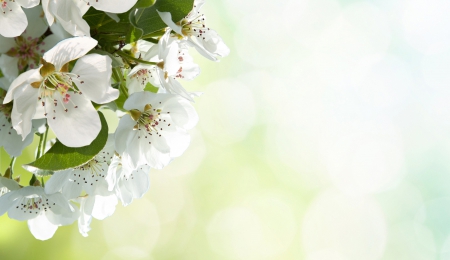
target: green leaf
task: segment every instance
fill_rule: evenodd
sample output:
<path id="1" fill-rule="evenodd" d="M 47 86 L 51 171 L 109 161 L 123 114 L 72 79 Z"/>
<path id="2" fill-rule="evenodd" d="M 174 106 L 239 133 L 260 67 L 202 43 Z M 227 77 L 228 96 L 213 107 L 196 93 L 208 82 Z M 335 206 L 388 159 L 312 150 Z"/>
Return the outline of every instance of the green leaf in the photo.
<path id="1" fill-rule="evenodd" d="M 176 22 L 181 21 L 193 8 L 194 0 L 157 0 L 153 6 L 143 9 L 138 9 L 135 15 L 135 21 L 137 26 L 143 30 L 144 35 L 146 35 L 157 31 L 166 28 L 167 26 L 161 19 L 159 15 L 156 10 L 163 12 L 170 12 L 172 16 L 172 20 Z"/>
<path id="2" fill-rule="evenodd" d="M 3 77 L 4 77 L 4 76 L 1 70 L 0 71 L 0 78 Z"/>
<path id="3" fill-rule="evenodd" d="M 146 8 L 152 6 L 155 2 L 155 0 L 140 0 L 135 4 L 134 8 Z"/>
<path id="4" fill-rule="evenodd" d="M 130 26 L 129 31 L 127 33 L 125 41 L 126 43 L 130 43 L 138 41 L 142 37 L 143 33 L 142 29 L 134 27 L 135 26 Z"/>
<path id="5" fill-rule="evenodd" d="M 153 85 L 149 82 L 148 82 L 145 87 L 144 90 L 144 91 L 148 91 L 153 93 L 157 93 L 159 89 L 159 88 Z"/>
<path id="6" fill-rule="evenodd" d="M 129 19 L 130 23 L 129 29 L 127 33 L 126 39 L 126 43 L 129 43 L 136 42 L 143 37 L 143 30 L 137 27 L 136 23 L 135 22 L 135 18 L 133 14 L 133 12 L 132 11 L 129 15 Z"/>
<path id="7" fill-rule="evenodd" d="M 90 145 L 82 147 L 67 147 L 58 141 L 53 145 L 49 151 L 35 161 L 24 166 L 25 169 L 31 169 L 35 168 L 46 171 L 58 171 L 80 166 L 86 163 L 95 157 L 105 146 L 108 136 L 108 126 L 104 116 L 101 112 L 98 112 L 100 117 L 102 127 L 97 137 Z"/>

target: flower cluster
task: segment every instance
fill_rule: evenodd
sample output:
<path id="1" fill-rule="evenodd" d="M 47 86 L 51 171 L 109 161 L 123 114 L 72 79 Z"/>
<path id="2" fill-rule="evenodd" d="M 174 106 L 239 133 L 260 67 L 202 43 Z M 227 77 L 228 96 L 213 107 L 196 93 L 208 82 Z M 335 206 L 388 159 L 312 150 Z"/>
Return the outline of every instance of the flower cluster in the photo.
<path id="1" fill-rule="evenodd" d="M 188 52 L 193 48 L 206 58 L 214 61 L 229 54 L 229 49 L 217 33 L 206 26 L 205 17 L 200 11 L 203 0 L 158 0 L 152 4 L 139 0 L 122 1 L 36 0 L 0 0 L 0 129 L 0 145 L 12 157 L 11 166 L 0 179 L 0 215 L 7 213 L 10 218 L 27 221 L 31 233 L 38 239 L 45 240 L 51 238 L 59 226 L 71 224 L 77 220 L 80 233 L 87 237 L 92 219 L 103 219 L 113 214 L 119 201 L 125 206 L 144 195 L 149 188 L 149 173 L 151 168 L 162 169 L 186 150 L 190 142 L 189 131 L 198 123 L 198 116 L 191 102 L 200 94 L 185 89 L 179 81 L 193 79 L 199 75 L 200 69 Z M 35 161 L 23 166 L 33 174 L 27 187 L 14 174 L 14 161 L 31 143 L 36 135 L 39 139 Z M 118 126 L 113 134 L 108 134 L 108 124 L 101 111 L 105 109 L 113 110 L 120 119 Z M 166 26 L 158 27 L 133 17 L 158 19 Z M 181 6 L 170 11 L 160 11 L 158 7 L 168 3 Z M 57 137 L 55 141 L 46 140 L 50 131 Z M 182 10 L 190 2 L 192 9 Z M 101 17 L 101 24 L 95 17 Z"/>

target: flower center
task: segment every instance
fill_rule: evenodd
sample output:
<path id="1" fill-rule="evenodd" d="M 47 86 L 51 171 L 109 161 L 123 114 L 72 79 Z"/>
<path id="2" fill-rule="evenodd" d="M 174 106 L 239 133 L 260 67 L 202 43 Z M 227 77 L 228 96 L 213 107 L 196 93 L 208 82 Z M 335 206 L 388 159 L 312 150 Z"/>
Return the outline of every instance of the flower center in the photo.
<path id="1" fill-rule="evenodd" d="M 44 199 L 38 196 L 30 198 L 23 198 L 20 204 L 20 206 L 16 206 L 16 208 L 22 209 L 24 213 L 33 213 L 38 214 L 42 209 L 46 211 L 51 208 L 51 206 L 55 205 L 55 203 L 52 203 L 52 205 L 48 201 L 48 199 Z"/>
<path id="2" fill-rule="evenodd" d="M 16 47 L 11 48 L 6 54 L 9 56 L 19 58 L 18 66 L 19 70 L 24 69 L 28 64 L 31 69 L 36 67 L 39 62 L 40 56 L 46 50 L 40 50 L 39 38 L 32 38 L 30 37 L 26 38 L 19 36 L 20 37 L 15 37 Z M 43 44 L 45 43 L 40 43 Z"/>
<path id="3" fill-rule="evenodd" d="M 149 77 L 152 77 L 152 75 L 148 69 L 141 69 L 131 76 L 131 78 L 136 78 L 140 84 L 145 86 L 148 81 Z"/>
<path id="4" fill-rule="evenodd" d="M 58 106 L 58 102 L 61 104 L 65 112 L 68 112 L 68 108 L 64 105 L 71 103 L 75 109 L 79 107 L 71 101 L 71 97 L 75 94 L 82 94 L 73 82 L 73 78 L 79 78 L 80 76 L 76 74 L 67 72 L 68 70 L 68 64 L 64 65 L 61 69 L 61 71 L 55 71 L 54 65 L 45 61 L 46 60 L 40 60 L 43 64 L 40 70 L 41 76 L 43 77 L 43 81 L 31 83 L 31 87 L 39 89 L 38 95 L 38 99 L 41 103 L 44 108 L 45 112 L 44 117 L 48 115 L 46 106 L 46 102 L 52 102 L 54 107 Z M 56 110 L 52 108 L 53 112 L 53 119 L 56 119 Z M 80 85 L 84 83 L 84 81 L 79 81 Z M 54 94 L 59 93 L 59 96 Z"/>
<path id="5" fill-rule="evenodd" d="M 137 123 L 134 128 L 135 129 L 137 130 L 144 129 L 149 133 L 154 132 L 158 132 L 158 129 L 156 128 L 159 124 L 161 114 L 162 110 L 160 109 L 154 109 L 151 104 L 147 104 L 144 108 L 144 111 L 142 112 L 138 110 L 131 110 L 130 112 L 131 116 Z"/>
<path id="6" fill-rule="evenodd" d="M 100 161 L 96 157 L 85 164 L 81 166 L 74 168 L 73 175 L 70 179 L 74 184 L 81 185 L 86 185 L 83 187 L 90 186 L 94 187 L 94 185 L 100 181 L 105 178 L 109 164 L 105 162 Z M 91 193 L 87 191 L 87 189 L 86 192 Z"/>
<path id="7" fill-rule="evenodd" d="M 210 29 L 206 27 L 205 22 L 205 18 L 204 14 L 199 14 L 198 16 L 191 20 L 186 19 L 186 18 L 182 20 L 179 24 L 182 28 L 182 32 L 184 36 L 188 36 L 203 37 L 203 34 Z"/>

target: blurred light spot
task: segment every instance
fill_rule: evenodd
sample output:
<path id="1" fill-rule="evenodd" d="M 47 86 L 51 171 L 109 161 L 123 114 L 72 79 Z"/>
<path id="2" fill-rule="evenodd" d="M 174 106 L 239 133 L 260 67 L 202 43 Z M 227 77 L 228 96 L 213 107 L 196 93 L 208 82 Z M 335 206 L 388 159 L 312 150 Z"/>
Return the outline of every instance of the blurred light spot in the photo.
<path id="1" fill-rule="evenodd" d="M 130 246 L 127 246 L 123 247 L 119 247 L 114 249 L 107 252 L 102 259 L 103 260 L 151 260 L 151 258 L 149 258 L 149 253 L 137 247 Z"/>
<path id="2" fill-rule="evenodd" d="M 450 217 L 450 197 L 442 197 L 425 202 L 418 212 L 417 212 L 415 220 L 417 230 L 423 226 L 429 229 L 432 237 L 433 237 L 436 244 L 430 246 L 423 241 L 421 236 L 417 233 L 417 238 L 419 241 L 424 243 L 424 246 L 428 246 L 428 250 L 444 250 L 443 245 L 445 241 L 450 235 L 450 227 L 449 223 Z"/>
<path id="3" fill-rule="evenodd" d="M 349 258 L 344 257 L 341 253 L 334 251 L 330 249 L 325 249 L 323 250 L 317 251 L 310 253 L 306 256 L 306 260 L 346 260 Z"/>
<path id="4" fill-rule="evenodd" d="M 448 236 L 443 243 L 443 245 L 440 254 L 440 259 L 445 260 L 446 260 L 450 259 L 450 236 Z"/>
<path id="5" fill-rule="evenodd" d="M 285 103 L 290 101 L 291 94 L 288 91 L 292 90 L 290 83 L 283 75 L 276 75 L 268 70 L 253 70 L 253 71 L 240 75 L 239 80 L 248 87 L 252 94 L 256 104 L 258 123 L 275 124 L 279 118 L 279 115 L 286 111 Z"/>
<path id="6" fill-rule="evenodd" d="M 258 259 L 261 257 L 258 253 L 261 247 L 263 236 L 262 223 L 258 216 L 250 209 L 242 207 L 236 207 L 223 210 L 217 213 L 210 222 L 207 229 L 208 239 L 213 250 L 225 256 L 232 257 L 232 259 Z"/>
<path id="7" fill-rule="evenodd" d="M 383 213 L 375 201 L 365 198 L 348 197 L 336 191 L 329 190 L 316 197 L 304 217 L 302 228 L 302 243 L 306 252 L 314 252 L 327 249 L 338 253 L 352 260 L 370 260 L 380 259 L 384 251 L 387 235 L 387 229 Z"/>
<path id="8" fill-rule="evenodd" d="M 401 182 L 401 184 L 393 189 L 377 194 L 377 200 L 382 206 L 384 210 L 386 218 L 390 223 L 395 223 L 408 220 L 412 220 L 417 212 L 423 204 L 423 197 L 418 187 L 420 186 L 414 186 L 406 182 Z"/>
<path id="9" fill-rule="evenodd" d="M 401 139 L 401 134 L 395 126 L 388 123 L 365 123 L 356 122 L 352 125 L 348 123 L 342 125 L 342 129 L 336 128 L 331 129 L 336 138 L 330 141 L 331 146 L 327 146 L 323 147 L 323 152 L 326 156 L 328 170 L 331 178 L 336 187 L 345 192 L 351 194 L 363 194 L 379 192 L 397 185 L 403 177 L 405 170 L 403 145 Z"/>
<path id="10" fill-rule="evenodd" d="M 394 224 L 389 228 L 389 236 L 386 247 L 385 253 L 382 259 L 409 260 L 413 260 L 436 259 L 436 246 L 432 234 L 429 229 L 421 225 L 417 225 L 412 221 L 407 221 Z"/>
<path id="11" fill-rule="evenodd" d="M 294 38 L 296 41 L 309 48 L 315 48 L 319 42 L 326 28 L 328 28 L 336 17 L 340 14 L 341 10 L 339 3 L 335 0 L 311 0 L 307 1 L 289 0 L 284 6 L 283 14 L 280 18 L 284 21 L 284 26 L 289 30 L 289 38 Z"/>
<path id="12" fill-rule="evenodd" d="M 450 98 L 450 75 L 447 68 L 450 66 L 450 51 L 447 52 L 438 54 L 428 55 L 423 58 L 421 66 L 421 73 L 422 71 L 424 85 L 421 93 L 420 93 L 423 106 L 428 112 L 428 118 L 429 118 L 449 127 L 450 123 L 448 119 L 450 115 L 450 107 L 447 102 Z"/>
<path id="13" fill-rule="evenodd" d="M 104 237 L 109 247 L 113 249 L 124 246 L 131 246 L 146 252 L 150 252 L 158 240 L 160 232 L 160 224 L 157 212 L 153 204 L 144 198 L 136 200 L 133 203 L 126 207 L 117 206 L 116 211 L 114 215 L 102 221 Z"/>
<path id="14" fill-rule="evenodd" d="M 432 54 L 424 56 L 421 66 L 422 73 L 424 81 L 427 91 L 438 96 L 444 95 L 447 99 L 450 95 L 450 88 L 448 87 L 450 84 L 450 73 L 448 73 L 448 69 L 450 66 L 450 51 L 446 51 L 448 52 L 437 54 Z"/>
<path id="15" fill-rule="evenodd" d="M 223 256 L 233 259 L 267 259 L 281 254 L 287 250 L 292 243 L 296 232 L 296 224 L 291 207 L 283 201 L 276 197 L 264 196 L 249 199 L 240 206 L 225 209 L 215 214 L 207 228 L 208 240 L 213 250 Z"/>
<path id="16" fill-rule="evenodd" d="M 277 13 L 273 11 L 265 12 L 259 11 L 261 12 L 245 15 L 241 20 L 234 35 L 234 41 L 238 55 L 244 61 L 250 63 L 253 67 L 262 68 L 281 66 L 285 65 L 284 60 L 289 56 L 295 55 L 290 47 L 294 45 L 290 37 L 290 33 L 285 28 L 271 18 L 272 17 L 277 17 Z M 282 13 L 278 13 L 278 17 L 282 17 Z"/>
<path id="17" fill-rule="evenodd" d="M 263 4 L 254 0 L 247 1 L 235 0 L 230 0 L 226 1 L 215 1 L 221 3 L 225 5 L 226 9 L 228 9 L 228 15 L 230 15 L 234 21 L 239 21 L 243 17 L 250 15 L 257 12 L 268 12 L 266 13 L 274 12 L 278 12 L 282 11 L 283 5 L 278 2 L 274 1 L 268 1 Z M 211 7 L 212 4 L 208 5 L 205 5 Z"/>
<path id="18" fill-rule="evenodd" d="M 153 202 L 156 210 L 159 217 L 159 222 L 162 224 L 173 221 L 175 220 L 180 212 L 183 208 L 185 204 L 185 198 L 187 194 L 184 193 L 182 179 L 179 177 L 175 177 L 160 171 L 154 170 L 150 173 L 151 183 L 150 191 L 146 194 L 146 198 Z"/>
<path id="19" fill-rule="evenodd" d="M 359 2 L 347 6 L 342 12 L 340 16 L 333 21 L 324 36 L 316 47 L 317 51 L 329 53 L 327 54 L 334 57 L 342 57 L 343 62 L 361 62 L 366 60 L 371 61 L 376 61 L 384 55 L 388 48 L 391 41 L 391 32 L 386 14 L 374 5 L 367 2 Z"/>
<path id="20" fill-rule="evenodd" d="M 393 56 L 388 56 L 373 65 L 363 79 L 361 83 L 355 86 L 355 90 L 358 94 L 357 99 L 360 105 L 360 109 L 367 110 L 367 108 L 375 110 L 375 111 L 380 110 L 390 113 L 397 111 L 405 105 L 407 98 L 411 96 L 411 90 L 414 83 L 412 78 L 412 74 L 405 63 Z"/>
<path id="21" fill-rule="evenodd" d="M 423 53 L 439 53 L 449 49 L 450 43 L 450 34 L 448 31 L 450 24 L 450 2 L 445 0 L 414 0 L 407 3 L 403 18 L 403 28 L 406 40 L 410 45 Z"/>
<path id="22" fill-rule="evenodd" d="M 215 82 L 209 85 L 205 91 L 203 98 L 198 101 L 198 112 L 201 117 L 199 122 L 202 132 L 208 136 L 213 141 L 225 146 L 241 141 L 245 138 L 255 122 L 256 112 L 252 94 L 248 87 L 236 80 L 229 79 Z"/>

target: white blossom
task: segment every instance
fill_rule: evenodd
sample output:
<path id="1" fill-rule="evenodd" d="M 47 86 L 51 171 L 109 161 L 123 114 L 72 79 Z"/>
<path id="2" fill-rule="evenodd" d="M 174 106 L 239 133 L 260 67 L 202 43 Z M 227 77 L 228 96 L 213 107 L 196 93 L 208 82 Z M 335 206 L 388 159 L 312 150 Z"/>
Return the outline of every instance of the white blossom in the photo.
<path id="1" fill-rule="evenodd" d="M 128 11 L 138 0 L 129 0 L 125 1 L 117 0 L 97 0 L 93 1 L 67 0 L 62 1 L 60 0 L 42 0 L 42 4 L 48 24 L 52 25 L 56 19 L 69 34 L 76 36 L 90 36 L 90 29 L 88 24 L 82 17 L 88 10 L 91 6 L 98 10 L 99 10 L 111 13 L 122 13 Z"/>
<path id="2" fill-rule="evenodd" d="M 194 3 L 194 9 L 181 21 L 176 23 L 172 21 L 172 17 L 170 12 L 158 12 L 162 20 L 176 33 L 178 37 L 186 41 L 190 45 L 194 47 L 199 53 L 210 60 L 217 61 L 217 57 L 224 57 L 228 55 L 230 51 L 217 32 L 206 26 L 205 21 L 206 19 L 204 14 L 200 13 L 200 9 L 204 3 L 204 0 L 196 0 Z"/>
<path id="3" fill-rule="evenodd" d="M 154 168 L 160 169 L 167 165 L 173 158 L 181 155 L 188 147 L 190 140 L 188 130 L 195 126 L 198 120 L 198 115 L 190 102 L 178 95 L 166 93 L 160 93 L 156 94 L 148 92 L 138 92 L 129 96 L 124 105 L 125 109 L 129 110 L 129 113 L 121 118 L 115 134 L 115 143 L 116 151 L 122 156 L 122 160 L 127 162 L 134 168 L 146 164 Z"/>
<path id="4" fill-rule="evenodd" d="M 122 161 L 122 159 L 118 156 L 114 156 L 114 157 L 109 168 L 110 174 L 109 173 L 110 178 L 107 179 L 109 186 L 109 190 L 114 190 L 116 195 L 120 200 L 124 206 L 128 205 L 134 200 L 132 199 L 140 198 L 147 192 L 150 186 L 150 177 L 149 179 L 150 165 L 143 165 L 139 166 L 135 169 L 127 163 Z"/>
<path id="5" fill-rule="evenodd" d="M 40 187 L 30 186 L 14 190 L 0 197 L 0 216 L 7 212 L 9 217 L 21 221 L 27 220 L 30 231 L 37 239 L 46 240 L 52 237 L 59 226 L 72 224 L 78 217 L 78 211 L 70 205 L 61 193 L 57 193 L 49 195 L 44 192 L 44 188 Z"/>
<path id="6" fill-rule="evenodd" d="M 28 24 L 27 17 L 21 7 L 30 8 L 35 6 L 39 4 L 40 0 L 0 0 L 0 35 L 7 37 L 14 37 L 18 36 L 23 33 Z"/>
<path id="7" fill-rule="evenodd" d="M 199 66 L 193 62 L 193 58 L 189 54 L 187 48 L 177 40 L 171 37 L 170 36 L 170 32 L 166 32 L 157 45 L 152 46 L 144 55 L 143 60 L 149 61 L 158 63 L 155 65 L 139 64 L 132 69 L 129 74 L 128 87 L 130 95 L 135 92 L 143 91 L 147 84 L 149 83 L 159 88 L 163 88 L 166 92 L 177 94 L 182 96 L 190 101 L 193 101 L 191 94 L 184 89 L 177 79 L 193 80 L 200 72 Z"/>
<path id="8" fill-rule="evenodd" d="M 22 141 L 22 138 L 16 131 L 13 127 L 11 121 L 11 115 L 13 103 L 3 104 L 3 101 L 6 94 L 6 90 L 8 89 L 10 82 L 7 78 L 0 78 L 0 143 L 0 147 L 4 147 L 5 151 L 11 156 L 16 157 L 20 156 L 24 148 L 31 144 L 33 140 L 35 130 L 36 130 L 45 123 L 45 120 L 41 119 L 32 120 L 32 130 Z"/>
<path id="9" fill-rule="evenodd" d="M 37 68 L 40 61 L 41 56 L 64 38 L 57 34 L 52 34 L 42 39 L 41 38 L 48 29 L 47 21 L 41 16 L 42 12 L 42 6 L 38 6 L 28 9 L 24 9 L 29 22 L 27 28 L 21 35 L 13 38 L 9 38 L 0 36 L 0 54 L 4 54 L 0 56 L 0 69 L 6 78 L 13 80 L 19 75 L 19 71 L 23 71 L 25 68 L 32 69 Z"/>
<path id="10" fill-rule="evenodd" d="M 53 48 L 44 54 L 42 64 L 39 68 L 30 70 L 20 75 L 17 79 L 13 81 L 4 101 L 5 105 L 14 99 L 14 104 L 11 117 L 14 129 L 25 138 L 31 130 L 31 118 L 46 118 L 49 125 L 59 140 L 66 146 L 79 147 L 88 145 L 95 139 L 101 128 L 100 117 L 90 101 L 100 104 L 104 104 L 117 99 L 119 92 L 111 87 L 110 80 L 112 72 L 111 67 L 111 59 L 107 56 L 95 54 L 84 55 L 97 44 L 97 40 L 87 37 L 75 37 L 60 42 Z M 72 71 L 68 71 L 68 62 L 78 59 Z"/>

